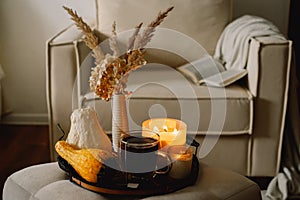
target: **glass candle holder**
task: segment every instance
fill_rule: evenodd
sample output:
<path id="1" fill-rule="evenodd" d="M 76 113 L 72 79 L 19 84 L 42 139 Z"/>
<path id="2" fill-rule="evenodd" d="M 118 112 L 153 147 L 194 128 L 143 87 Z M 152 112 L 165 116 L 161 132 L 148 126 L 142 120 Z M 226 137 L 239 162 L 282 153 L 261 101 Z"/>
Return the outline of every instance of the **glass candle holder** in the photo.
<path id="1" fill-rule="evenodd" d="M 156 118 L 152 119 L 148 119 L 142 123 L 143 130 L 149 130 L 159 134 L 160 138 L 160 148 L 166 148 L 166 150 L 169 146 L 180 145 L 185 145 L 186 143 L 186 136 L 187 124 L 182 121 L 176 119 L 168 118 Z"/>
<path id="2" fill-rule="evenodd" d="M 169 173 L 169 175 L 171 178 L 178 179 L 182 179 L 186 178 L 190 175 L 192 167 L 192 164 L 193 152 L 192 148 L 184 145 L 180 145 L 176 146 L 173 146 L 169 147 L 168 151 L 168 155 L 169 155 L 172 161 L 172 167 Z"/>

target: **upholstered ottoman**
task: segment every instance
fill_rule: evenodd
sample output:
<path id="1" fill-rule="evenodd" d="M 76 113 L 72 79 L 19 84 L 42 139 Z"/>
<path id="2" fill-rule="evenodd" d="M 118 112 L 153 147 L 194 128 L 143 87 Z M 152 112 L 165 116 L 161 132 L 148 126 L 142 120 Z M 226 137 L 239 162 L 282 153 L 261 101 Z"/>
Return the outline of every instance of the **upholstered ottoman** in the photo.
<path id="1" fill-rule="evenodd" d="M 6 181 L 3 190 L 3 200 L 54 200 L 83 200 L 118 199 L 136 199 L 136 197 L 107 196 L 92 192 L 78 186 L 70 182 L 65 172 L 60 169 L 57 163 L 49 163 L 29 167 L 14 173 Z M 193 200 L 218 200 L 222 199 L 233 200 L 252 200 L 261 199 L 260 189 L 257 184 L 246 178 L 236 173 L 222 169 L 210 167 L 202 163 L 200 163 L 199 175 L 195 185 L 184 188 L 173 193 L 163 195 L 146 197 L 142 199 L 161 200 L 180 200 L 184 199 Z"/>

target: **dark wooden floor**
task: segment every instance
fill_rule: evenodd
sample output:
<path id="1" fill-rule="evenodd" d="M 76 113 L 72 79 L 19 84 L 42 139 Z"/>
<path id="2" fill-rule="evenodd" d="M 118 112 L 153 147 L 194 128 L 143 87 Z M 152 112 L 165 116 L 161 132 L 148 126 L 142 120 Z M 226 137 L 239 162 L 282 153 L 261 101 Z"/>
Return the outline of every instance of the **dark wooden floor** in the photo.
<path id="1" fill-rule="evenodd" d="M 48 126 L 34 125 L 27 126 L 27 125 L 0 125 L 0 180 L 1 198 L 2 196 L 2 191 L 6 178 L 11 174 L 19 170 L 32 165 L 36 164 L 45 163 L 50 161 L 49 146 Z"/>

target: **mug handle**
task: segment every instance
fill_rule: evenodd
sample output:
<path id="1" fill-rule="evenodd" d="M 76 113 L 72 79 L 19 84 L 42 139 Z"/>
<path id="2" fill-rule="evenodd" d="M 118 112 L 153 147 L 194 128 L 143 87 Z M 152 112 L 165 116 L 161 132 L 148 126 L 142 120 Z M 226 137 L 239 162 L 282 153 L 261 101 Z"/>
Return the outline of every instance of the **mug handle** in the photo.
<path id="1" fill-rule="evenodd" d="M 157 174 L 166 174 L 171 170 L 172 166 L 172 161 L 170 157 L 167 153 L 160 151 L 158 151 L 156 152 L 158 156 L 164 157 L 167 161 L 168 165 L 167 166 L 160 169 L 158 169 L 154 171 L 156 175 Z M 165 168 L 166 168 L 166 170 L 162 170 Z"/>

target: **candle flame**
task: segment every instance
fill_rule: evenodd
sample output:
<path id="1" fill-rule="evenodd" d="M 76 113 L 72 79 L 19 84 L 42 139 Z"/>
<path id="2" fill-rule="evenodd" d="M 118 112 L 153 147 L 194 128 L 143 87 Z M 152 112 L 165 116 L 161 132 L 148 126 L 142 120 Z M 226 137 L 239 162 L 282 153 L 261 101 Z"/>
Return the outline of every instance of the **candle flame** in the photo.
<path id="1" fill-rule="evenodd" d="M 168 128 L 165 124 L 163 127 L 163 131 L 166 132 L 168 132 Z"/>
<path id="2" fill-rule="evenodd" d="M 161 147 L 165 146 L 184 145 L 186 142 L 186 126 L 184 122 L 175 119 L 163 118 L 159 118 L 157 119 L 150 119 L 143 122 L 143 129 L 147 129 L 151 130 L 156 133 L 160 136 L 160 143 Z"/>
<path id="3" fill-rule="evenodd" d="M 154 126 L 153 129 L 154 132 L 159 133 L 159 128 L 156 126 Z"/>

